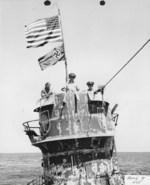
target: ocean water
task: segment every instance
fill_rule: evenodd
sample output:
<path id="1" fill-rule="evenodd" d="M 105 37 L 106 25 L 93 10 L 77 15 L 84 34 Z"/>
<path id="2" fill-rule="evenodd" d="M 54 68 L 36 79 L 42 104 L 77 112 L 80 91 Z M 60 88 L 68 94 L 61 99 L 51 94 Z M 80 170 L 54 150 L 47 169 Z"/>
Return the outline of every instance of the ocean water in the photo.
<path id="1" fill-rule="evenodd" d="M 18 153 L 10 154 L 6 153 L 8 154 L 0 154 L 0 185 L 26 185 L 26 184 L 40 175 L 42 175 L 43 169 L 42 171 L 41 163 L 42 155 L 39 153 Z M 120 169 L 123 174 L 135 174 L 150 175 L 150 153 L 118 153 L 118 158 Z"/>
<path id="2" fill-rule="evenodd" d="M 42 174 L 43 171 L 42 170 L 41 163 L 42 155 L 37 153 L 36 154 L 30 153 L 14 153 L 12 154 L 8 153 L 6 154 L 0 154 L 0 185 L 25 185 L 29 182 L 34 179 L 38 176 Z"/>

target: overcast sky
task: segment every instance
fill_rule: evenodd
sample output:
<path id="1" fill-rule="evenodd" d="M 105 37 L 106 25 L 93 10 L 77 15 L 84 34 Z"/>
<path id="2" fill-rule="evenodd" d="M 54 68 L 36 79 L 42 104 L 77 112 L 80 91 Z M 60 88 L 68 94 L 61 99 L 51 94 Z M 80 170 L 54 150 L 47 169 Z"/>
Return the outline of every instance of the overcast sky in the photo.
<path id="1" fill-rule="evenodd" d="M 58 0 L 58 4 L 61 12 L 61 18 L 63 29 L 64 40 L 69 72 L 74 72 L 77 76 L 76 81 L 82 90 L 86 89 L 86 83 L 89 79 L 95 82 L 95 89 L 100 84 L 106 84 L 110 79 L 136 52 L 150 37 L 150 0 L 106 0 L 106 6 L 99 6 L 99 0 Z M 38 98 L 39 100 L 41 90 L 44 86 L 45 82 L 50 81 L 54 91 L 59 92 L 65 83 L 65 67 L 63 61 L 41 72 L 37 59 L 51 50 L 56 44 L 48 44 L 42 48 L 30 49 L 26 49 L 26 42 L 24 32 L 24 26 L 38 19 L 49 17 L 57 14 L 57 8 L 51 6 L 47 7 L 43 5 L 44 0 L 0 0 L 0 83 L 1 87 L 0 94 L 0 114 L 1 118 L 0 139 L 0 152 L 41 152 L 38 148 L 33 147 L 24 132 L 22 123 L 28 120 L 34 119 L 38 119 L 38 114 L 33 112 Z M 150 152 L 150 42 L 145 47 L 109 85 L 105 88 L 105 100 L 110 101 L 110 107 L 113 107 L 115 103 L 119 104 L 117 111 L 119 115 L 118 125 L 116 131 L 116 142 L 118 151 L 131 152 Z M 55 4 L 53 0 L 51 5 Z"/>

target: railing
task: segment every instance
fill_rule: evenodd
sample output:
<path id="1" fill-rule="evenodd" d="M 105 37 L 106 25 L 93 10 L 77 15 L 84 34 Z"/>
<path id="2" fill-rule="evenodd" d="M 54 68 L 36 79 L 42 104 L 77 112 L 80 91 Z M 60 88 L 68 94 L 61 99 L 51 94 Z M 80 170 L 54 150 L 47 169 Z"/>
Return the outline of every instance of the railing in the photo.
<path id="1" fill-rule="evenodd" d="M 26 184 L 29 185 L 45 185 L 45 181 L 43 176 L 39 176 L 39 177 L 35 179 L 28 183 Z"/>
<path id="2" fill-rule="evenodd" d="M 115 113 L 112 115 L 112 119 L 115 123 L 115 126 L 117 126 L 117 122 L 118 120 L 119 114 Z"/>
<path id="3" fill-rule="evenodd" d="M 41 132 L 40 134 L 41 131 L 40 130 L 39 119 L 35 120 L 28 121 L 23 123 L 24 128 L 26 133 L 29 137 L 32 143 L 34 143 L 40 139 L 41 137 Z"/>
<path id="4" fill-rule="evenodd" d="M 35 142 L 40 141 L 46 138 L 47 134 L 49 129 L 46 127 L 50 124 L 47 124 L 47 122 L 49 123 L 50 121 L 54 121 L 55 119 L 55 121 L 59 119 L 59 117 L 54 117 L 56 118 L 53 118 L 46 120 L 46 124 L 42 124 L 45 122 L 43 120 L 40 124 L 40 120 L 39 119 L 27 121 L 23 123 L 24 128 L 26 133 L 29 137 L 31 142 L 33 143 L 37 143 Z M 113 125 L 117 126 L 118 117 L 119 115 L 115 113 L 111 115 L 111 118 L 113 122 Z"/>
<path id="5" fill-rule="evenodd" d="M 34 123 L 38 121 L 39 123 L 39 119 L 35 119 L 37 120 L 32 120 L 24 122 L 23 125 L 25 129 L 25 131 L 28 131 L 32 129 L 39 129 L 41 127 L 39 126 L 30 126 L 29 122 L 30 123 L 33 123 L 34 121 Z"/>

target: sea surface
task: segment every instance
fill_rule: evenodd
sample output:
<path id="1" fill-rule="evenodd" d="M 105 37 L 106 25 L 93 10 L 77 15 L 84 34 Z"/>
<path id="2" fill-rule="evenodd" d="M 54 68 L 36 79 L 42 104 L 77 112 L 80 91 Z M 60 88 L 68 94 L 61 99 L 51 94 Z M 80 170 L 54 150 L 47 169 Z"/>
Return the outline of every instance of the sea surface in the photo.
<path id="1" fill-rule="evenodd" d="M 41 163 L 42 155 L 39 153 L 16 153 L 10 154 L 6 153 L 4 154 L 0 154 L 0 185 L 26 185 L 26 184 L 40 175 L 42 175 L 42 170 Z M 150 153 L 118 153 L 118 159 L 121 172 L 125 174 L 135 174 L 150 175 Z"/>

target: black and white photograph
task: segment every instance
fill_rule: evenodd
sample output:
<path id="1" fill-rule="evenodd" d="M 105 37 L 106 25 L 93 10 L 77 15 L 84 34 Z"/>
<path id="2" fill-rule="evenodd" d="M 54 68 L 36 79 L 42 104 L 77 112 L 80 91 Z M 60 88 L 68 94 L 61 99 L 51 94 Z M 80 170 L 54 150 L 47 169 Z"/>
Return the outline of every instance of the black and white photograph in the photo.
<path id="1" fill-rule="evenodd" d="M 0 114 L 1 118 L 0 137 L 0 185 L 150 185 L 150 58 L 150 0 L 144 0 L 0 0 L 0 83 L 1 87 L 0 94 Z"/>

